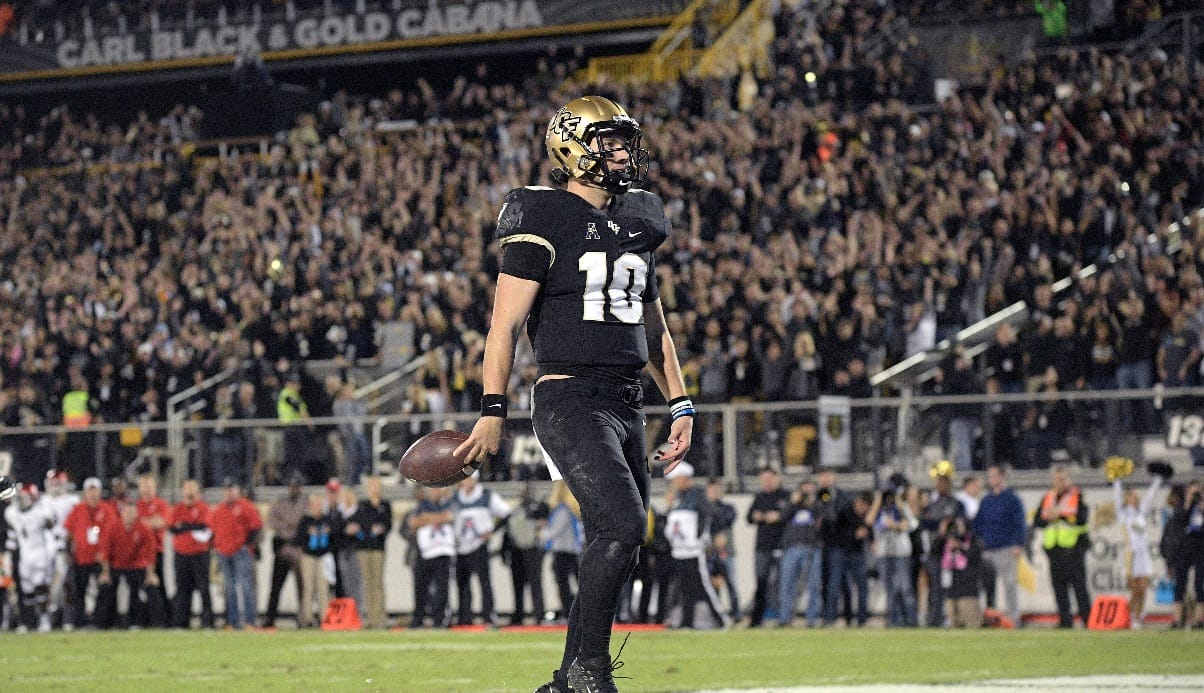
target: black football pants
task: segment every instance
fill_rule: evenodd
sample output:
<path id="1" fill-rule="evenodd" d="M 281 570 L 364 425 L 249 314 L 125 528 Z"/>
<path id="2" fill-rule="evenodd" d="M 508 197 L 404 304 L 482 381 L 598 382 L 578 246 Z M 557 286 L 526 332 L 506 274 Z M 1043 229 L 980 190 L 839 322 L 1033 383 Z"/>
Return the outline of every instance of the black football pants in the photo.
<path id="1" fill-rule="evenodd" d="M 638 385 L 619 385 L 589 378 L 575 377 L 540 381 L 534 388 L 533 425 L 538 441 L 554 463 L 580 505 L 585 539 L 580 561 L 578 592 L 571 608 L 561 671 L 566 671 L 574 658 L 590 659 L 608 655 L 611 630 L 623 588 L 631 572 L 646 530 L 649 475 L 644 433 L 645 420 L 642 408 L 642 391 Z"/>

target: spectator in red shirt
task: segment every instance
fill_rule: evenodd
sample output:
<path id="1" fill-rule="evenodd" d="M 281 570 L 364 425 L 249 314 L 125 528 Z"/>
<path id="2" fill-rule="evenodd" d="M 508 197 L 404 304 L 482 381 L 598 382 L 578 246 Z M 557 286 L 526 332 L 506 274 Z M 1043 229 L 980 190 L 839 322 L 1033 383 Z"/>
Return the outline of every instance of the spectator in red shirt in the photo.
<path id="1" fill-rule="evenodd" d="M 102 588 L 98 600 L 98 609 L 103 609 L 103 623 L 107 625 L 116 624 L 119 615 L 121 624 L 126 627 L 137 627 L 148 619 L 147 611 L 156 607 L 161 611 L 161 603 L 156 605 L 145 597 L 142 589 L 144 585 L 149 589 L 159 586 L 159 578 L 155 571 L 155 561 L 157 541 L 153 530 L 139 518 L 137 505 L 128 501 L 120 504 L 120 521 L 112 526 L 106 552 L 107 566 L 101 577 Z M 129 606 L 126 614 L 117 614 L 117 588 L 120 581 L 125 582 L 129 591 Z"/>
<path id="2" fill-rule="evenodd" d="M 152 597 L 148 593 L 148 600 L 162 606 L 156 609 L 151 609 L 143 614 L 157 620 L 150 622 L 138 622 L 139 626 L 164 627 L 169 622 L 163 565 L 164 537 L 171 509 L 168 503 L 157 494 L 157 480 L 153 475 L 147 474 L 139 477 L 138 486 L 137 513 L 139 519 L 151 529 L 155 538 L 155 553 L 154 570 L 158 579 L 155 584 L 147 583 L 147 590 L 157 593 Z"/>
<path id="3" fill-rule="evenodd" d="M 85 598 L 90 581 L 96 579 L 99 587 L 102 577 L 106 582 L 110 576 L 105 555 L 112 526 L 119 522 L 111 506 L 101 501 L 102 483 L 99 478 L 91 477 L 84 481 L 83 500 L 72 509 L 65 522 L 65 527 L 70 550 L 75 566 L 72 597 L 72 612 L 68 623 L 71 627 L 87 625 L 89 620 L 86 611 Z"/>
<path id="4" fill-rule="evenodd" d="M 109 495 L 105 502 L 111 507 L 114 513 L 114 517 L 119 519 L 121 505 L 129 500 L 129 493 L 128 486 L 124 478 L 120 477 L 113 477 L 109 484 Z"/>
<path id="5" fill-rule="evenodd" d="M 223 501 L 213 509 L 211 518 L 214 546 L 225 584 L 226 622 L 228 627 L 239 630 L 248 624 L 253 625 L 257 616 L 257 607 L 253 575 L 255 559 L 252 552 L 256 551 L 262 525 L 261 517 L 255 506 L 241 495 L 241 488 L 236 480 L 228 478 L 224 482 Z"/>
<path id="6" fill-rule="evenodd" d="M 174 566 L 176 585 L 173 626 L 177 628 L 188 628 L 191 624 L 193 593 L 199 591 L 201 600 L 201 625 L 205 628 L 214 628 L 214 620 L 209 583 L 210 561 L 210 548 L 213 536 L 210 526 L 210 508 L 201 498 L 200 484 L 194 480 L 186 480 L 181 489 L 182 500 L 172 509 L 170 519 L 170 530 L 173 534 Z"/>

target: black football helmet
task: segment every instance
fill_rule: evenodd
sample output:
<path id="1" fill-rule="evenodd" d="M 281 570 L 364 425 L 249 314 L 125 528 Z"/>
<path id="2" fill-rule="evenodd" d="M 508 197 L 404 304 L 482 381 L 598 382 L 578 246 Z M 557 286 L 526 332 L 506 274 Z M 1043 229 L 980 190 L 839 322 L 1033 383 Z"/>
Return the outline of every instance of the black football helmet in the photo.
<path id="1" fill-rule="evenodd" d="M 642 131 L 637 121 L 628 115 L 625 109 L 610 99 L 599 96 L 584 96 L 571 101 L 556 112 L 548 125 L 545 137 L 546 150 L 554 165 L 553 178 L 562 184 L 573 178 L 587 185 L 603 189 L 612 194 L 623 194 L 635 184 L 643 181 L 649 153 L 641 147 Z M 607 159 L 617 141 L 629 154 L 628 166 L 614 171 L 607 164 Z"/>

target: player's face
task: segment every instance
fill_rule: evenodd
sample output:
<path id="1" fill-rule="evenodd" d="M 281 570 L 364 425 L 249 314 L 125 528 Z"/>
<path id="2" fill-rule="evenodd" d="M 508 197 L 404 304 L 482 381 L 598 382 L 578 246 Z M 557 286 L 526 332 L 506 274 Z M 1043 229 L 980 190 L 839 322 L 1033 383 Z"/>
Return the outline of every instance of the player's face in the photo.
<path id="1" fill-rule="evenodd" d="M 631 146 L 627 139 L 615 136 L 605 136 L 598 139 L 598 146 L 599 152 L 605 161 L 609 171 L 618 172 L 629 169 L 631 162 Z"/>

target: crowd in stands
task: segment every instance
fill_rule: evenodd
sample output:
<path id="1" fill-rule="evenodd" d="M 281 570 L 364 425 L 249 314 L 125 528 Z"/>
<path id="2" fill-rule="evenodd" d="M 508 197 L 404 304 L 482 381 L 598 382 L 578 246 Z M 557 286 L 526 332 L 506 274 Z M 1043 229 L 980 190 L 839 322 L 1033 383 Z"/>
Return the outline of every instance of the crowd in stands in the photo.
<path id="1" fill-rule="evenodd" d="M 1115 29 L 1131 30 L 1142 26 L 1145 22 L 1161 18 L 1169 14 L 1196 9 L 1190 0 L 1129 0 L 1119 2 L 1115 0 L 969 0 L 964 2 L 956 0 L 903 0 L 895 4 L 903 14 L 921 22 L 960 20 L 985 20 L 1061 12 L 1076 29 L 1075 34 L 1084 35 L 1100 30 L 1111 31 Z"/>
<path id="2" fill-rule="evenodd" d="M 985 71 L 982 86 L 964 88 L 930 109 L 914 106 L 932 93 L 922 54 L 893 9 L 867 0 L 847 0 L 780 12 L 773 72 L 755 81 L 755 99 L 742 94 L 749 78 L 635 87 L 601 84 L 642 123 L 654 160 L 646 187 L 663 197 L 674 231 L 660 257 L 661 293 L 691 391 L 700 401 L 812 399 L 823 393 L 869 396 L 869 375 L 1016 301 L 1025 300 L 1037 311 L 1031 327 L 1003 336 L 975 369 L 949 361 L 932 387 L 935 393 L 1195 385 L 1204 302 L 1195 227 L 1186 227 L 1181 252 L 1169 255 L 1166 228 L 1204 203 L 1204 88 L 1183 55 L 1156 50 L 1133 54 L 1067 49 L 1039 56 L 1002 56 Z M 166 397 L 231 365 L 262 390 L 262 373 L 310 359 L 369 360 L 377 355 L 380 325 L 400 319 L 416 326 L 414 347 L 433 356 L 415 399 L 421 406 L 473 410 L 497 251 L 491 241 L 495 213 L 509 188 L 548 182 L 542 134 L 553 109 L 580 91 L 565 79 L 577 65 L 562 54 L 548 54 L 520 81 L 497 79 L 485 66 L 446 85 L 403 84 L 383 95 L 360 97 L 340 91 L 271 142 L 268 150 L 207 159 L 193 151 L 201 111 L 187 106 L 118 125 L 64 106 L 36 114 L 15 103 L 0 104 L 0 198 L 4 226 L 0 291 L 0 400 L 9 423 L 58 423 L 65 392 L 88 391 L 95 421 L 161 420 Z M 1051 284 L 1092 262 L 1105 269 L 1055 297 Z M 1020 434 L 1056 417 L 1021 411 Z M 531 378 L 530 356 L 520 358 L 517 379 Z"/>

